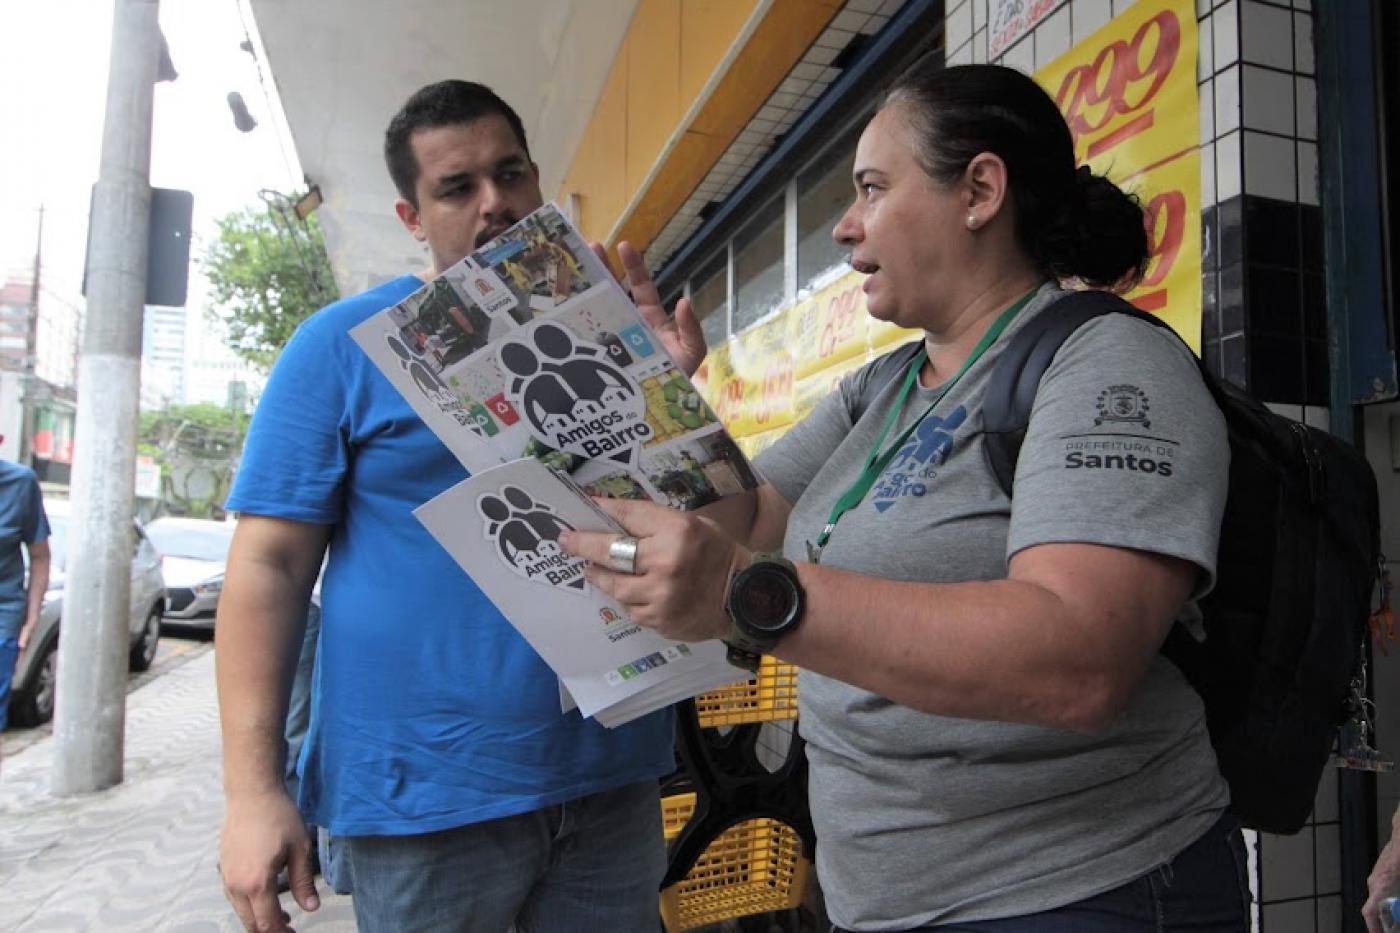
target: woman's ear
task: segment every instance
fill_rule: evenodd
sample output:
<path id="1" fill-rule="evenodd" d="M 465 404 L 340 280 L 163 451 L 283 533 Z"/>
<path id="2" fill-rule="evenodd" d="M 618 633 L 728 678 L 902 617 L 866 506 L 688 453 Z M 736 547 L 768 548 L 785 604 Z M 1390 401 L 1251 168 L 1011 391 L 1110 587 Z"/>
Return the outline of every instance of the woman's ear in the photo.
<path id="1" fill-rule="evenodd" d="M 962 183 L 969 218 L 975 218 L 976 226 L 984 226 L 998 216 L 1007 200 L 1009 189 L 1009 177 L 1005 163 L 998 155 L 983 151 L 971 159 L 963 174 Z"/>

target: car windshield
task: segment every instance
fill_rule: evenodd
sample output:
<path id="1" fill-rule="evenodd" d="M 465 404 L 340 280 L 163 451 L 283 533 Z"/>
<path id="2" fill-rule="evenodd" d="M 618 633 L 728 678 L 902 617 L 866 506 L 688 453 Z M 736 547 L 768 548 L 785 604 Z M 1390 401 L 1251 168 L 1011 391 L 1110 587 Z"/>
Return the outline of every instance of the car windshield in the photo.
<path id="1" fill-rule="evenodd" d="M 234 527 L 211 522 L 207 527 L 173 524 L 158 520 L 147 526 L 146 533 L 159 553 L 166 556 L 217 562 L 226 561 Z"/>

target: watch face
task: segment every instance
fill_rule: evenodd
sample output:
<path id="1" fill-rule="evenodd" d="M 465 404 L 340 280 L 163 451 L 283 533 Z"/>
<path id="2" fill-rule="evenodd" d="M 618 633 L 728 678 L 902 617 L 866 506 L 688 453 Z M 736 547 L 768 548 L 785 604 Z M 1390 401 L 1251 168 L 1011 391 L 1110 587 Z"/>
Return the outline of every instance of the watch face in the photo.
<path id="1" fill-rule="evenodd" d="M 798 608 L 801 596 L 797 586 L 791 578 L 779 569 L 767 567 L 754 567 L 749 570 L 734 595 L 734 609 L 745 625 L 761 632 L 781 632 L 792 620 Z"/>

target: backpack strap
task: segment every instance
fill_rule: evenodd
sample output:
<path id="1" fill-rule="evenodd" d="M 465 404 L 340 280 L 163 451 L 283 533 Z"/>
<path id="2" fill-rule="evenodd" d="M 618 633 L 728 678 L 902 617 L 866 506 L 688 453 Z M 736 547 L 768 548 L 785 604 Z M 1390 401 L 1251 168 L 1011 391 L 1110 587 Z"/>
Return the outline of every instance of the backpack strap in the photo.
<path id="1" fill-rule="evenodd" d="M 1139 310 L 1117 295 L 1102 291 L 1091 290 L 1069 292 L 1015 333 L 997 361 L 986 388 L 983 402 L 984 454 L 989 468 L 1005 495 L 1011 496 L 1017 459 L 1028 425 L 1041 379 L 1065 340 L 1087 322 L 1110 313 L 1121 313 L 1164 327 L 1169 326 L 1159 318 Z"/>
<path id="2" fill-rule="evenodd" d="M 875 361 L 850 414 L 853 426 L 870 407 L 875 398 L 884 387 L 900 378 L 906 371 L 911 362 L 924 347 L 923 339 L 919 339 L 903 345 L 885 354 Z"/>

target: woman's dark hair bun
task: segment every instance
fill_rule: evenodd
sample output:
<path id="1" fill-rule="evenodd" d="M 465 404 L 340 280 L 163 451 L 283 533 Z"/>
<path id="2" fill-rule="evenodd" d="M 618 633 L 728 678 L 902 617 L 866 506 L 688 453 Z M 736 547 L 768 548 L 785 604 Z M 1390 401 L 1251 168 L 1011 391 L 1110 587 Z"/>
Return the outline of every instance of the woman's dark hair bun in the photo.
<path id="1" fill-rule="evenodd" d="M 1040 231 L 1031 231 L 1035 256 L 1058 279 L 1076 278 L 1095 287 L 1119 287 L 1133 284 L 1140 279 L 1148 260 L 1148 244 L 1143 211 L 1136 197 L 1125 192 L 1106 177 L 1096 174 L 1085 164 L 1076 169 L 1067 211 L 1049 216 Z"/>

